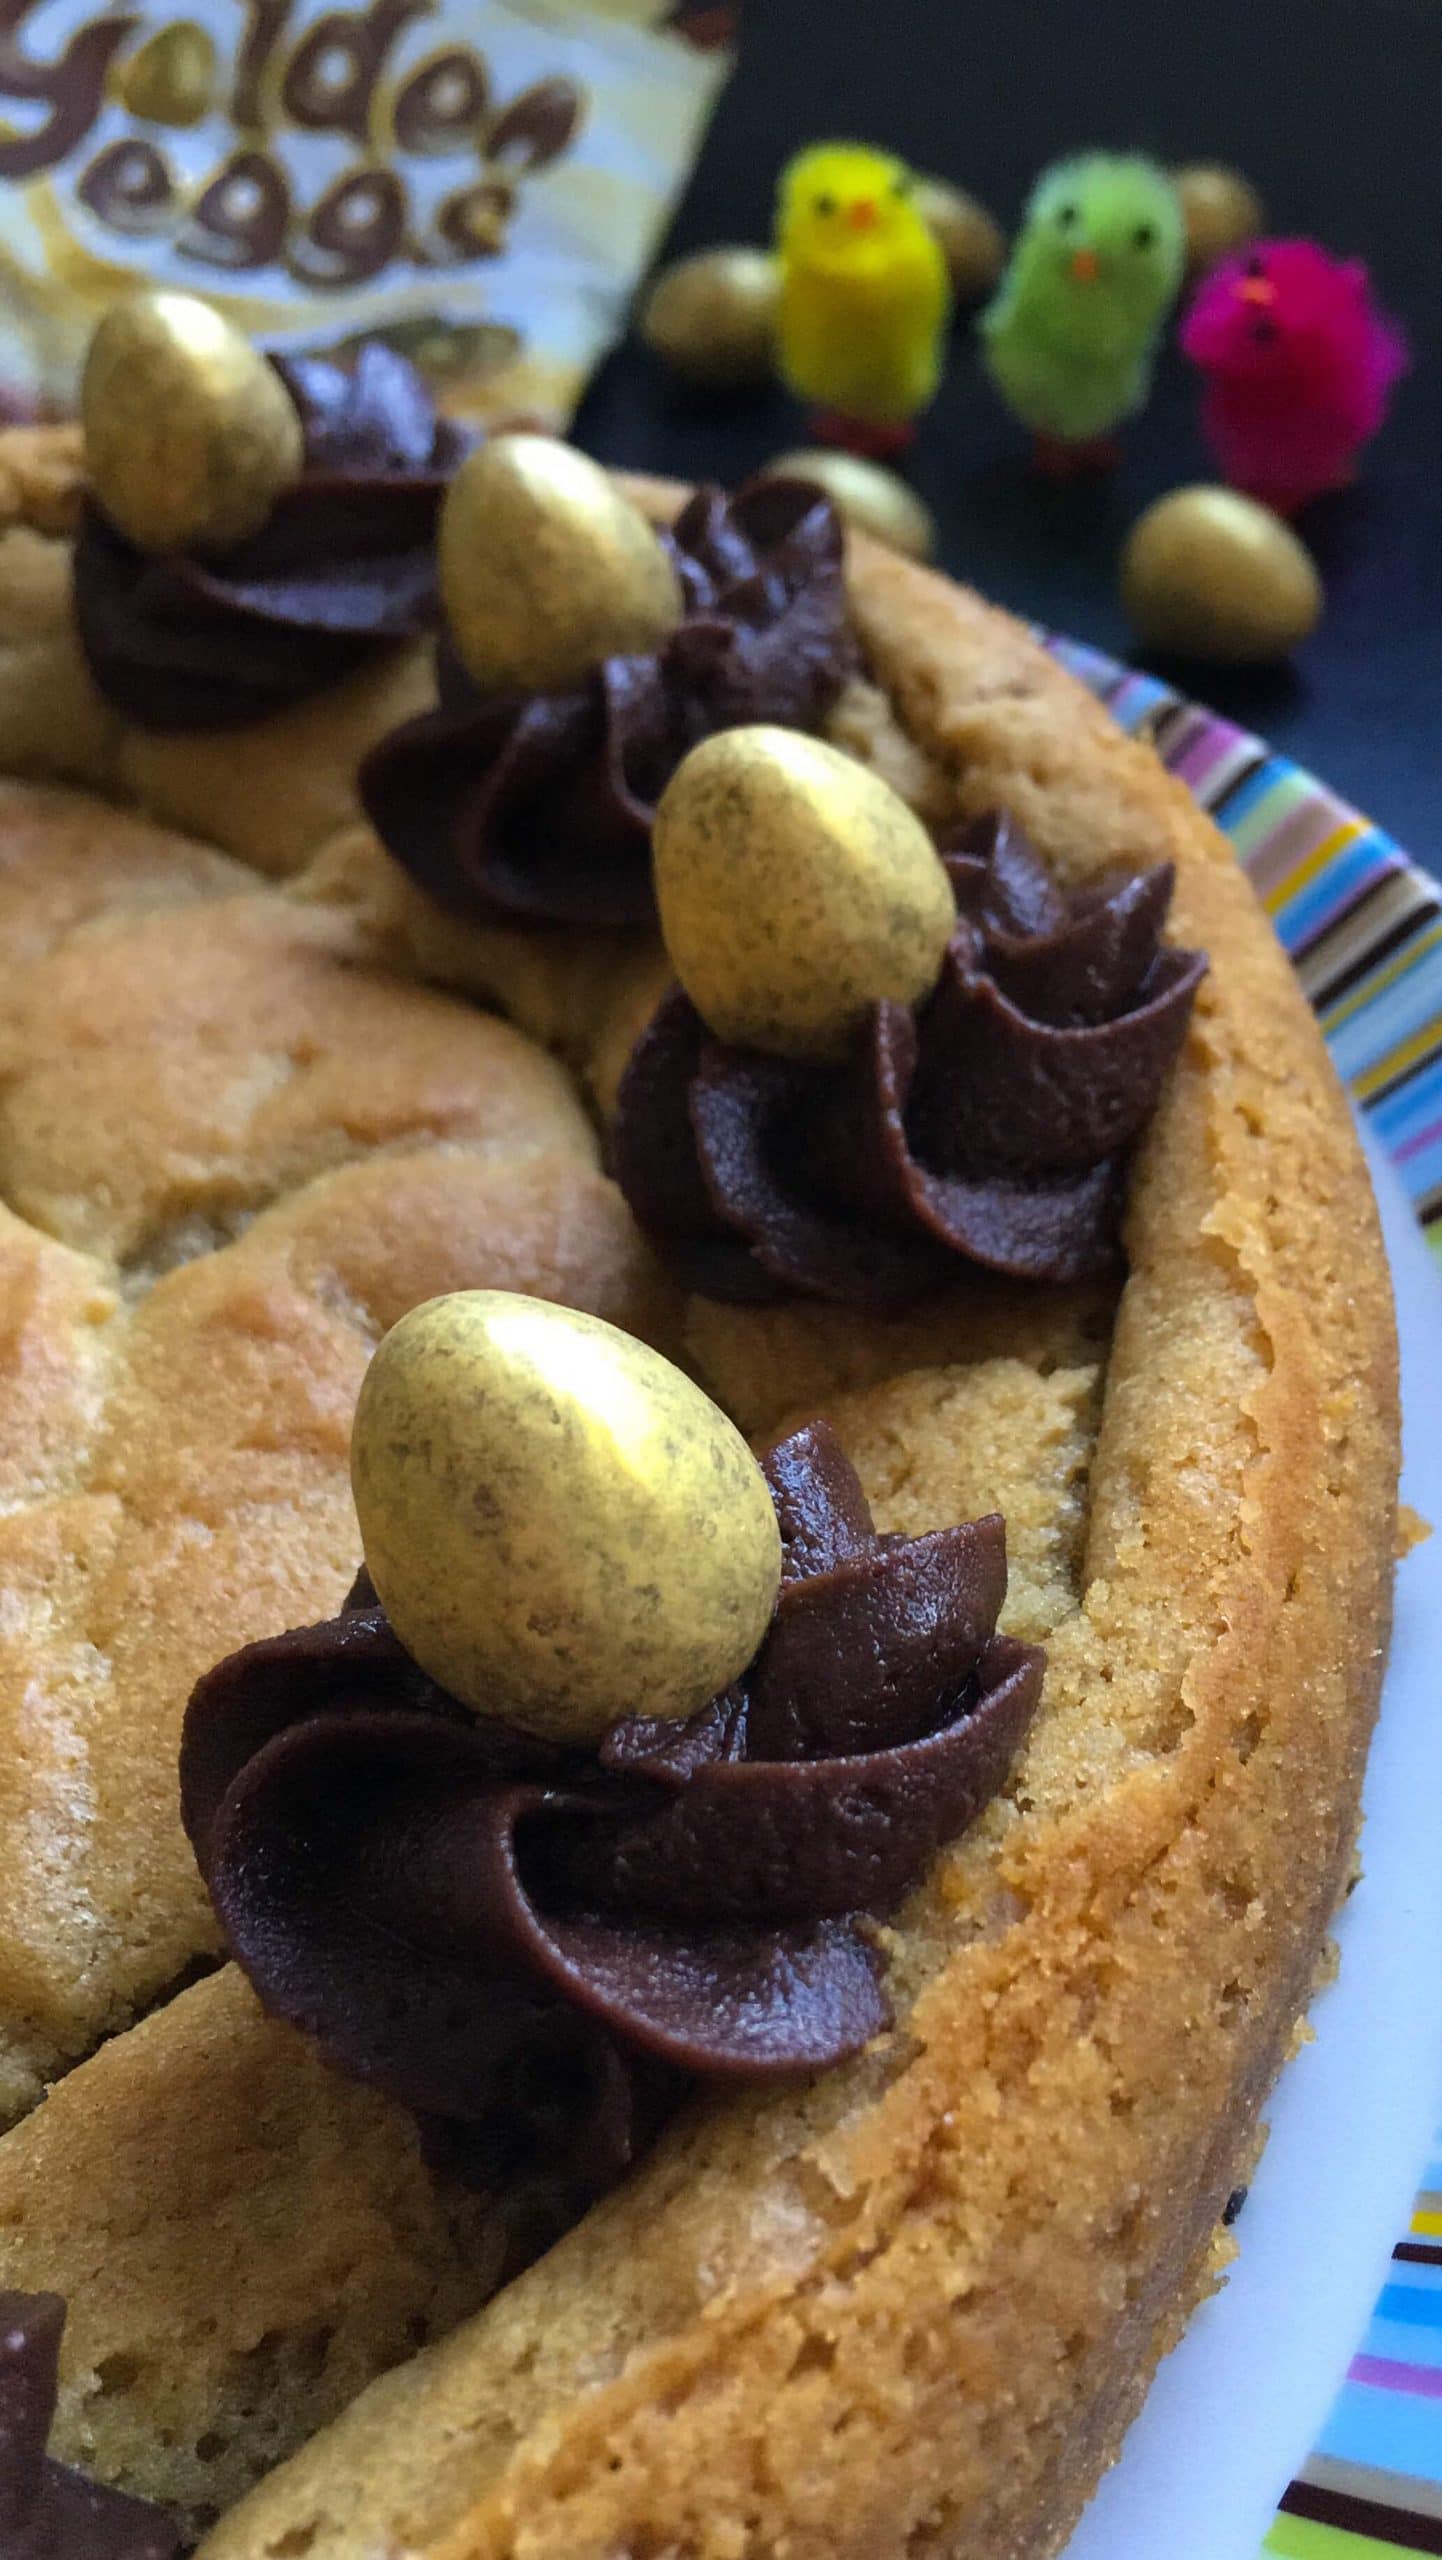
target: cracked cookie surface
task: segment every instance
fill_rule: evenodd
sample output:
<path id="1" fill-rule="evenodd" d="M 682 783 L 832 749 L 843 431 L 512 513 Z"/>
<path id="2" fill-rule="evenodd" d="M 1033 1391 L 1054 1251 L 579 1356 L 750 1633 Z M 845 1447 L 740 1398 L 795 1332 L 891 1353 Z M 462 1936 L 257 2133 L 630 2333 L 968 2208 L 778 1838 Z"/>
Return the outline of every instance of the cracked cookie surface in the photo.
<path id="1" fill-rule="evenodd" d="M 373 1341 L 411 1302 L 478 1278 L 583 1302 L 639 1331 L 665 1326 L 669 1296 L 597 1166 L 596 1138 L 562 1070 L 505 1024 L 372 968 L 348 919 L 267 891 L 213 854 L 59 790 L 11 784 L 0 791 L 1 901 L 16 921 L 0 1014 L 0 1283 L 6 1322 L 5 1392 L 21 1401 L 12 1462 L 35 1487 L 0 1520 L 0 1568 L 6 1586 L 3 1820 L 28 1849 L 0 1873 L 1 2074 L 9 2113 L 214 1946 L 213 1925 L 178 1824 L 174 1773 L 179 1720 L 192 1681 L 221 1651 L 339 1599 L 355 1566 L 347 1445 L 353 1400 Z"/>

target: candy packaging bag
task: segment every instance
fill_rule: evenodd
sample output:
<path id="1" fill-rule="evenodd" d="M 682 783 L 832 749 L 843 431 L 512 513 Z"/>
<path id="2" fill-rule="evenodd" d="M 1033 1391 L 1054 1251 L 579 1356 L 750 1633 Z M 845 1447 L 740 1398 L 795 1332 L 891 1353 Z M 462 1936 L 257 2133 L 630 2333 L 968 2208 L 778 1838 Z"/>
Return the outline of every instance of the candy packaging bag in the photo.
<path id="1" fill-rule="evenodd" d="M 587 8 L 559 0 L 376 0 L 339 8 L 318 0 L 173 0 L 97 9 L 91 0 L 6 0 L 0 22 L 0 388 L 12 416 L 64 413 L 98 312 L 133 283 L 203 292 L 270 348 L 338 353 L 378 335 L 422 363 L 449 409 L 481 420 L 520 415 L 559 426 L 610 339 L 689 168 L 729 60 L 730 12 L 634 0 Z"/>

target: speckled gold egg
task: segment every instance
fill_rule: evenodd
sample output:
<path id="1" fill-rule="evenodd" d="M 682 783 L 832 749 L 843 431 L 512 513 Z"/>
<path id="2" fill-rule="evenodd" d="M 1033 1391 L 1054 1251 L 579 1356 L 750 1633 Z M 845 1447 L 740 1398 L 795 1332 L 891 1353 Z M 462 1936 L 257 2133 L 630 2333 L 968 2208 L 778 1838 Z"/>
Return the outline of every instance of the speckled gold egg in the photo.
<path id="1" fill-rule="evenodd" d="M 437 541 L 441 590 L 451 636 L 472 677 L 486 690 L 557 690 L 575 682 L 608 656 L 654 649 L 679 619 L 682 602 L 677 574 L 654 529 L 597 464 L 557 439 L 525 432 L 497 437 L 468 457 L 451 483 L 442 510 Z"/>
<path id="2" fill-rule="evenodd" d="M 886 998 L 913 1005 L 934 987 L 955 918 L 952 891 L 927 829 L 888 784 L 837 749 L 793 730 L 757 725 L 724 732 L 703 742 L 685 758 L 661 798 L 654 836 L 654 875 L 663 934 L 677 977 L 714 1033 L 725 1041 L 781 1055 L 835 1055 L 843 1051 L 873 1004 Z"/>
<path id="3" fill-rule="evenodd" d="M 767 381 L 773 369 L 775 325 L 779 282 L 775 260 L 764 250 L 743 246 L 720 246 L 681 258 L 663 269 L 644 293 L 637 319 L 641 340 L 664 362 L 691 381 L 720 387 L 737 387 Z"/>
<path id="4" fill-rule="evenodd" d="M 1196 485 L 1174 491 L 1148 508 L 1133 527 L 1121 552 L 1120 579 L 1122 605 L 1143 640 L 1157 650 L 1224 662 L 1263 662 L 1283 658 L 1316 627 L 1323 604 L 1322 586 L 1312 559 L 1292 529 L 1270 510 L 1238 492 L 1222 486 Z"/>
<path id="5" fill-rule="evenodd" d="M 986 207 L 966 191 L 936 177 L 920 176 L 915 183 L 914 202 L 942 249 L 958 302 L 974 303 L 990 295 L 999 281 L 1007 260 L 1007 237 Z"/>
<path id="6" fill-rule="evenodd" d="M 202 121 L 214 102 L 217 79 L 217 55 L 214 40 L 205 28 L 191 20 L 178 20 L 160 27 L 117 67 L 112 84 L 117 99 L 133 116 L 176 129 L 186 129 Z"/>
<path id="7" fill-rule="evenodd" d="M 97 325 L 79 391 L 88 478 L 99 507 L 121 533 L 145 551 L 224 548 L 258 531 L 303 466 L 303 433 L 298 413 L 274 368 L 224 317 L 196 297 L 162 291 L 133 294 L 114 304 Z"/>
<path id="8" fill-rule="evenodd" d="M 915 560 L 927 561 L 934 553 L 936 533 L 934 518 L 921 499 L 896 473 L 855 455 L 833 448 L 798 448 L 779 455 L 765 465 L 762 477 L 804 478 L 824 489 L 845 523 Z"/>
<path id="9" fill-rule="evenodd" d="M 749 1662 L 771 1621 L 782 1558 L 775 1510 L 765 1481 L 742 1436 L 696 1385 L 655 1351 L 599 1319 L 512 1293 L 476 1290 L 433 1300 L 408 1314 L 380 1344 L 361 1391 L 352 1440 L 352 1480 L 367 1565 L 398 1636 L 417 1662 L 478 1713 L 502 1716 L 556 1742 L 592 1742 L 624 1714 L 683 1719 L 730 1683 Z"/>
<path id="10" fill-rule="evenodd" d="M 1262 235 L 1266 225 L 1266 210 L 1256 189 L 1240 173 L 1221 164 L 1201 163 L 1180 167 L 1172 173 L 1185 228 L 1188 270 L 1194 277 L 1203 274 L 1229 254 Z"/>

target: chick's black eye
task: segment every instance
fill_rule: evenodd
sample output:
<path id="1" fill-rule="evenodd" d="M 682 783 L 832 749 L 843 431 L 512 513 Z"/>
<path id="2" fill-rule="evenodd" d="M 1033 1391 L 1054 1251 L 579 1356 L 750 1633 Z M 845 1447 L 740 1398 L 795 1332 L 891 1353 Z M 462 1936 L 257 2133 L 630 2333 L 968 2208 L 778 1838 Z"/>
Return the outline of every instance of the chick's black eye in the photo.
<path id="1" fill-rule="evenodd" d="M 905 198 L 911 194 L 914 182 L 910 174 L 902 173 L 892 181 L 891 193 L 898 198 Z"/>
<path id="2" fill-rule="evenodd" d="M 1264 263 L 1260 255 L 1254 253 L 1249 255 L 1245 263 L 1245 274 L 1251 278 L 1262 278 L 1265 273 Z"/>
<path id="3" fill-rule="evenodd" d="M 1058 227 L 1064 230 L 1074 227 L 1078 217 L 1078 209 L 1074 204 L 1068 203 L 1059 208 L 1056 216 Z"/>
<path id="4" fill-rule="evenodd" d="M 819 215 L 826 216 L 834 215 L 836 208 L 836 200 L 834 196 L 828 193 L 823 193 L 816 196 L 814 200 L 814 209 Z"/>
<path id="5" fill-rule="evenodd" d="M 1137 226 L 1133 234 L 1133 244 L 1138 251 L 1148 250 L 1155 244 L 1157 236 L 1156 227 L 1148 222 Z"/>

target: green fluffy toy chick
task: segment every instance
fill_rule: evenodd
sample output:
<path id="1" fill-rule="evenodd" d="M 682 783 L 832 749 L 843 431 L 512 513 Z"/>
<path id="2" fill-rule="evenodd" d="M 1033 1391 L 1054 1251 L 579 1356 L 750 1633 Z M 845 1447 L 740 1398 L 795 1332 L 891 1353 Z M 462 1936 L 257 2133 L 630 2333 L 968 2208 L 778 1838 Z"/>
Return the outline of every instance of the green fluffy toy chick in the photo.
<path id="1" fill-rule="evenodd" d="M 1035 435 L 1037 463 L 1056 472 L 1110 463 L 1118 457 L 1109 432 L 1145 403 L 1157 341 L 1182 283 L 1185 259 L 1184 226 L 1175 190 L 1163 171 L 1143 157 L 1090 153 L 1058 163 L 1044 173 L 1033 190 L 1006 274 L 979 321 L 983 361 L 1001 396 Z"/>

